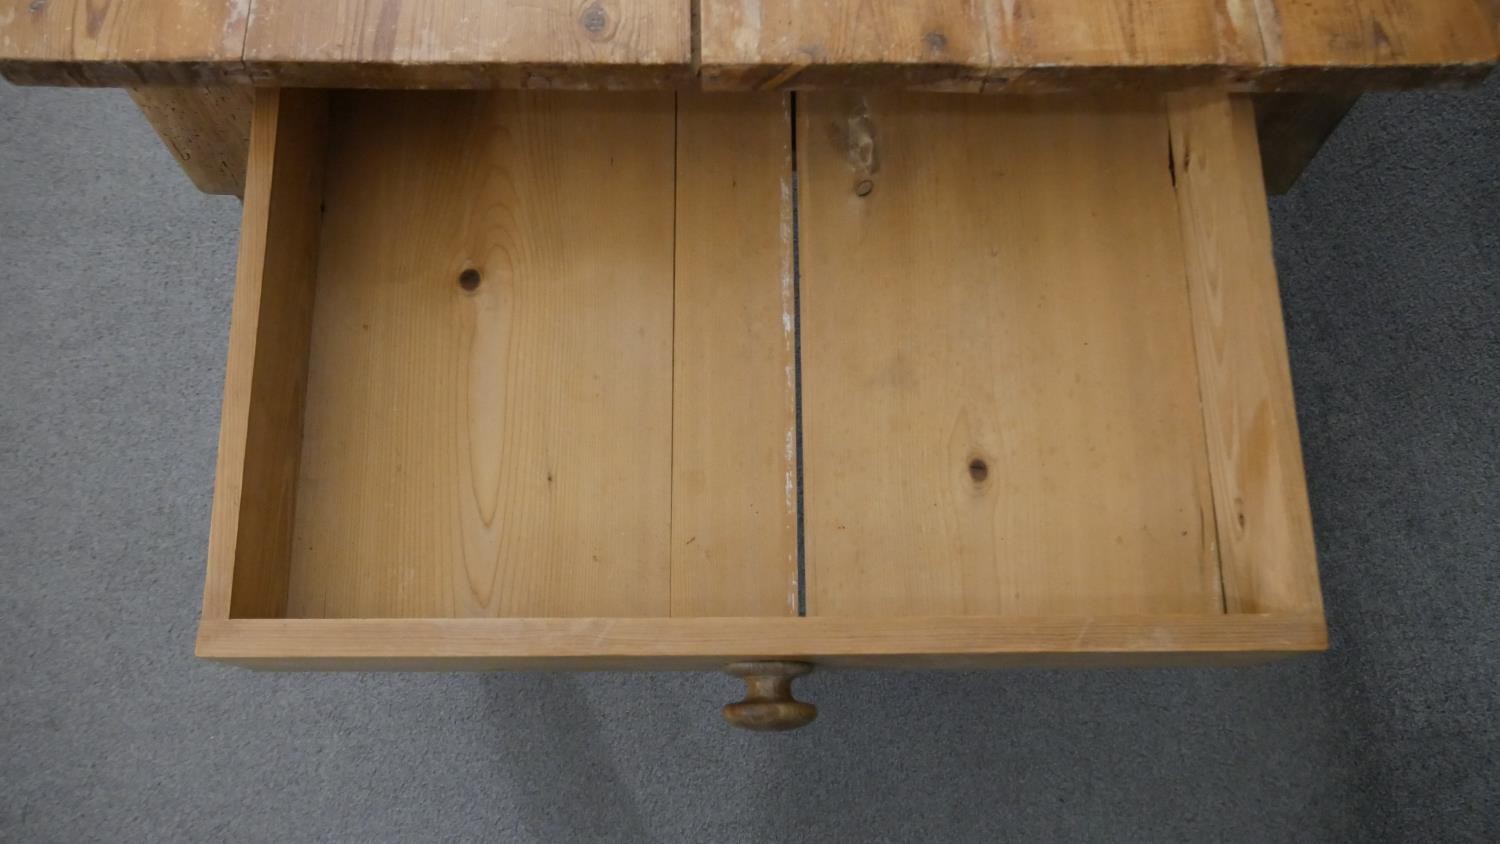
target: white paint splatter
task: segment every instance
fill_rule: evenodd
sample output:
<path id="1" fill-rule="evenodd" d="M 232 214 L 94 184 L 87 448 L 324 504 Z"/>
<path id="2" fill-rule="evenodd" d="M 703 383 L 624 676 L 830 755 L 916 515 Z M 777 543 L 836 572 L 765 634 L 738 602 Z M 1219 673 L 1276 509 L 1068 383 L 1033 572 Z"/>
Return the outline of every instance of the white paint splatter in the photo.
<path id="1" fill-rule="evenodd" d="M 221 42 L 223 49 L 238 59 L 242 57 L 247 36 L 247 21 L 250 9 L 250 0 L 233 0 L 225 10 L 225 18 L 221 33 Z"/>
<path id="2" fill-rule="evenodd" d="M 742 0 L 738 5 L 742 11 L 733 32 L 733 44 L 738 55 L 743 58 L 755 57 L 759 50 L 763 19 L 763 8 L 760 0 Z"/>
<path id="3" fill-rule="evenodd" d="M 795 427 L 790 427 L 786 433 L 786 457 L 785 488 L 786 505 L 789 513 L 795 514 L 796 506 Z"/>

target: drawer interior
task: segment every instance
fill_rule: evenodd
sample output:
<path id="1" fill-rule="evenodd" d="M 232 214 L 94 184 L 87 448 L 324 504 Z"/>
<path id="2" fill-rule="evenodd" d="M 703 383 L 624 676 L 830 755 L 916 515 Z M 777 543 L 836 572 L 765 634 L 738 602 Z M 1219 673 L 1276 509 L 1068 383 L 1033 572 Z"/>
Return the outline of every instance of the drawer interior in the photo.
<path id="1" fill-rule="evenodd" d="M 1213 506 L 1177 203 L 1168 165 L 1166 118 L 1158 100 L 1015 101 L 907 96 L 856 102 L 810 97 L 804 111 L 800 199 L 808 610 L 847 616 L 1006 614 L 1209 613 L 1222 612 Z M 851 174 L 847 138 L 829 139 L 821 127 L 850 124 L 873 139 L 874 162 Z"/>
<path id="2" fill-rule="evenodd" d="M 334 101 L 328 143 L 304 420 L 291 548 L 287 614 L 296 617 L 669 615 L 672 444 L 673 200 L 673 112 L 670 101 L 630 98 L 605 111 L 569 97 L 516 109 L 517 96 L 350 94 Z M 619 151 L 601 155 L 604 140 Z"/>
<path id="3" fill-rule="evenodd" d="M 1250 109 L 1221 95 L 1038 99 L 895 93 L 333 92 L 258 92 L 232 335 L 205 615 L 227 619 L 1180 617 L 1322 612 Z"/>

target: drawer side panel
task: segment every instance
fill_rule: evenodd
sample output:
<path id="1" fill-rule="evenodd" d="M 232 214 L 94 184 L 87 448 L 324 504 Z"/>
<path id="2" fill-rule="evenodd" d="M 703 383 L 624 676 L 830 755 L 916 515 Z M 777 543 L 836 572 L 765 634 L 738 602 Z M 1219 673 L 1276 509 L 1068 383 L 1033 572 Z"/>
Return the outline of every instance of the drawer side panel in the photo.
<path id="1" fill-rule="evenodd" d="M 252 121 L 249 163 L 226 371 L 204 606 L 204 618 L 280 617 L 287 603 L 288 563 L 301 441 L 308 350 L 318 258 L 319 208 L 327 127 L 327 101 L 322 91 L 258 91 Z"/>

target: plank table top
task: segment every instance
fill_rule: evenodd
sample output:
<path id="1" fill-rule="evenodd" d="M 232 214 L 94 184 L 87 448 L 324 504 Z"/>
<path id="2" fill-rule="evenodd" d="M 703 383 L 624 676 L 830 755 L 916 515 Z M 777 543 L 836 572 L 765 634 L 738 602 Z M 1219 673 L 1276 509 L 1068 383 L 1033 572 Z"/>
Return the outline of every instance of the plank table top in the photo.
<path id="1" fill-rule="evenodd" d="M 15 83 L 53 85 L 266 85 L 410 88 L 433 87 L 796 89 L 860 86 L 980 91 L 1057 91 L 1097 87 L 1170 88 L 1209 84 L 1242 91 L 1347 91 L 1476 81 L 1500 59 L 1500 0 L 912 0 L 903 3 L 845 0 L 326 0 L 0 0 L 0 73 Z"/>

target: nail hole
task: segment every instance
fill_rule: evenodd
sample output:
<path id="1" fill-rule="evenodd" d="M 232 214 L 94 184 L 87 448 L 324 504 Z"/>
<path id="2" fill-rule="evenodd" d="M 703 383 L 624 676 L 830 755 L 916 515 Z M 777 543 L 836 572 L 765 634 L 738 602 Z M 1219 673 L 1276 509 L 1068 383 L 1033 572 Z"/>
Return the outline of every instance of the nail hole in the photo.
<path id="1" fill-rule="evenodd" d="M 458 277 L 459 286 L 466 292 L 472 292 L 476 290 L 480 283 L 481 279 L 481 275 L 477 269 L 471 268 L 467 268 L 460 273 Z"/>
<path id="2" fill-rule="evenodd" d="M 873 182 L 870 180 L 862 180 L 856 184 L 854 190 L 855 194 L 860 197 L 868 196 L 873 190 Z"/>
<path id="3" fill-rule="evenodd" d="M 975 483 L 982 483 L 988 478 L 988 467 L 986 462 L 980 458 L 973 458 L 968 465 L 968 473 Z"/>

